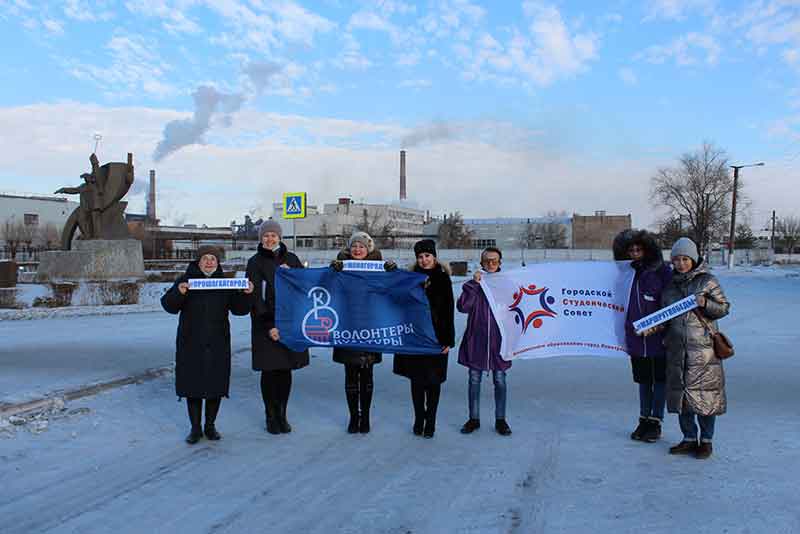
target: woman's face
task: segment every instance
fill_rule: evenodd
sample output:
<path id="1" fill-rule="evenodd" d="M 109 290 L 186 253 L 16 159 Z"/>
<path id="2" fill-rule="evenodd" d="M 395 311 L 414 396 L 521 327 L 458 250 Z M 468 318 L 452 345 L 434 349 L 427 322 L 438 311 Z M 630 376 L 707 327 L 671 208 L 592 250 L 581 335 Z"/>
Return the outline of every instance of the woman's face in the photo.
<path id="1" fill-rule="evenodd" d="M 204 274 L 209 275 L 213 274 L 217 270 L 218 264 L 217 258 L 212 254 L 206 254 L 201 257 L 199 263 L 200 269 Z"/>
<path id="2" fill-rule="evenodd" d="M 486 272 L 493 273 L 498 271 L 501 264 L 501 260 L 499 255 L 495 252 L 488 252 L 484 254 L 482 259 L 481 264 L 483 268 Z"/>
<path id="3" fill-rule="evenodd" d="M 627 250 L 628 255 L 632 261 L 638 261 L 642 259 L 644 255 L 644 250 L 642 246 L 638 244 L 632 244 Z"/>
<path id="4" fill-rule="evenodd" d="M 266 232 L 262 237 L 261 243 L 264 248 L 271 250 L 278 246 L 279 242 L 280 242 L 280 238 L 278 234 L 274 232 Z"/>
<path id="5" fill-rule="evenodd" d="M 354 242 L 350 248 L 350 254 L 353 259 L 360 260 L 366 258 L 368 251 L 367 247 L 363 243 L 359 242 Z"/>
<path id="6" fill-rule="evenodd" d="M 692 259 L 686 256 L 680 255 L 672 258 L 672 262 L 675 269 L 678 273 L 685 273 L 689 272 L 692 268 Z"/>
<path id="7" fill-rule="evenodd" d="M 423 269 L 431 269 L 435 266 L 436 262 L 436 257 L 430 253 L 424 252 L 417 256 L 417 265 Z"/>

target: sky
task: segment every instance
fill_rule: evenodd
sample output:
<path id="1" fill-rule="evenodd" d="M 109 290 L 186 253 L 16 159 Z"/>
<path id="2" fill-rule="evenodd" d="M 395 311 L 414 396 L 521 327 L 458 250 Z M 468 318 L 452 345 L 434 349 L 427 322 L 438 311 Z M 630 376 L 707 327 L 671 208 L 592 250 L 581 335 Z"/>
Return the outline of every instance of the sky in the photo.
<path id="1" fill-rule="evenodd" d="M 100 162 L 123 161 L 132 151 L 138 177 L 128 198 L 130 212 L 143 212 L 148 169 L 156 169 L 161 223 L 225 225 L 246 215 L 265 216 L 284 191 L 308 191 L 309 204 L 322 204 L 346 195 L 357 201 L 388 202 L 398 199 L 399 149 L 407 149 L 409 198 L 434 215 L 458 210 L 467 217 L 531 217 L 557 212 L 631 214 L 635 227 L 652 227 L 663 212 L 650 202 L 650 179 L 660 167 L 675 165 L 679 157 L 709 141 L 726 150 L 733 165 L 764 161 L 766 166 L 742 170 L 750 224 L 762 227 L 775 209 L 779 217 L 798 214 L 800 165 L 800 2 L 788 0 L 521 1 L 485 2 L 461 0 L 268 1 L 264 0 L 0 0 L 0 154 L 0 191 L 47 194 L 64 185 L 77 185 L 97 142 Z"/>

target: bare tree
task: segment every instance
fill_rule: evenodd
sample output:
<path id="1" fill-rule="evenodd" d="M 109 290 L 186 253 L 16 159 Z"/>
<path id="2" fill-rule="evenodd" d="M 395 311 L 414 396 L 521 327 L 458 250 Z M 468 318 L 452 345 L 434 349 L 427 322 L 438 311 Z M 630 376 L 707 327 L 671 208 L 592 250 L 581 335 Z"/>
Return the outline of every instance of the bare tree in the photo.
<path id="1" fill-rule="evenodd" d="M 52 223 L 48 223 L 39 229 L 37 239 L 39 244 L 48 250 L 58 248 L 60 245 L 61 233 L 58 227 Z"/>
<path id="2" fill-rule="evenodd" d="M 527 222 L 520 232 L 517 240 L 520 248 L 527 249 L 535 248 L 537 237 L 537 228 L 535 224 L 530 222 L 529 218 Z"/>
<path id="3" fill-rule="evenodd" d="M 548 249 L 559 248 L 567 248 L 566 237 L 566 229 L 564 225 L 558 222 L 550 221 L 552 222 L 542 223 L 538 225 L 537 233 L 542 237 L 543 246 Z"/>
<path id="4" fill-rule="evenodd" d="M 19 248 L 24 243 L 29 249 L 35 235 L 37 227 L 30 225 L 25 225 L 22 221 L 18 221 L 11 218 L 6 220 L 0 228 L 0 235 L 9 251 L 11 259 L 15 259 Z"/>
<path id="5" fill-rule="evenodd" d="M 776 230 L 782 241 L 784 246 L 788 249 L 789 258 L 791 261 L 791 255 L 796 245 L 800 240 L 800 219 L 796 216 L 787 216 L 779 220 L 776 225 Z"/>
<path id="6" fill-rule="evenodd" d="M 354 226 L 355 230 L 368 233 L 373 239 L 378 247 L 383 248 L 393 248 L 395 235 L 394 230 L 394 226 L 391 220 L 387 218 L 382 221 L 380 216 L 380 212 L 376 212 L 371 218 L 367 209 L 363 209 L 361 219 Z"/>
<path id="7" fill-rule="evenodd" d="M 444 221 L 440 224 L 438 234 L 440 247 L 458 249 L 471 248 L 474 233 L 466 227 L 463 221 L 463 216 L 457 211 L 444 217 Z"/>
<path id="8" fill-rule="evenodd" d="M 730 216 L 729 204 L 733 188 L 733 181 L 728 171 L 728 160 L 725 151 L 706 141 L 699 150 L 681 155 L 677 166 L 659 169 L 651 179 L 651 203 L 658 208 L 665 208 L 667 220 L 677 219 L 683 221 L 688 234 L 705 253 L 710 239 L 717 235 L 723 235 Z"/>

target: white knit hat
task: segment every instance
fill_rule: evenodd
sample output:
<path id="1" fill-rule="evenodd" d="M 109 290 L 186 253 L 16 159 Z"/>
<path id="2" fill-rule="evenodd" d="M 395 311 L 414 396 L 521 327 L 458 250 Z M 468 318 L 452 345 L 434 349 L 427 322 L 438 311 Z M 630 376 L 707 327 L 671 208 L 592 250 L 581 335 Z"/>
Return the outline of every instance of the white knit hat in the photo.
<path id="1" fill-rule="evenodd" d="M 699 255 L 697 247 L 693 240 L 687 237 L 680 237 L 674 244 L 671 251 L 671 258 L 673 259 L 678 256 L 686 256 L 693 260 L 696 265 L 699 260 Z"/>

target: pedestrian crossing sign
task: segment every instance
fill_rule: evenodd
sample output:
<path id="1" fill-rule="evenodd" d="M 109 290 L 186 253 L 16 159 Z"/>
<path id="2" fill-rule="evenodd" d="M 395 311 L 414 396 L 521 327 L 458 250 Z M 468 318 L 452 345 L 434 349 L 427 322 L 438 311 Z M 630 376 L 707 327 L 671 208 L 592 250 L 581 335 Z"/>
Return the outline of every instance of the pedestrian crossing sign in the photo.
<path id="1" fill-rule="evenodd" d="M 283 218 L 287 219 L 306 218 L 306 192 L 295 192 L 293 193 L 284 193 L 283 198 Z"/>

